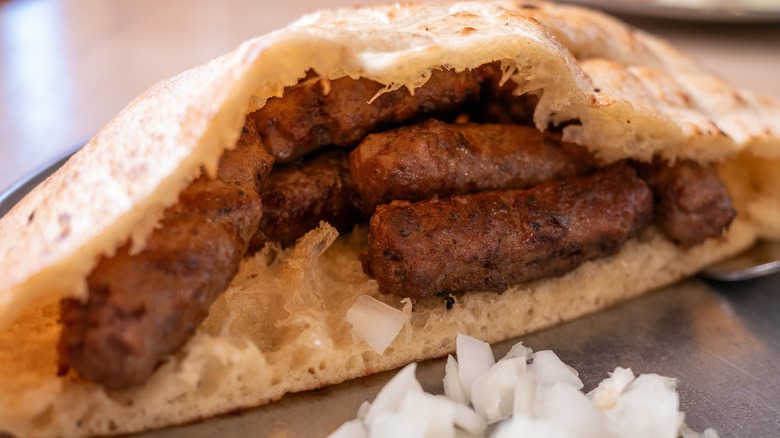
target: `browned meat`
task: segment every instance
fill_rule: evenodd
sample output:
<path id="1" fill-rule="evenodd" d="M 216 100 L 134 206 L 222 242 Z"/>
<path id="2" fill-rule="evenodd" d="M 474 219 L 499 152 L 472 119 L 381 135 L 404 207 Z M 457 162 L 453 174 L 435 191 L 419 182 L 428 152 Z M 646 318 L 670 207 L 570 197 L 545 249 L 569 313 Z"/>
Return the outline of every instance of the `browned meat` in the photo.
<path id="1" fill-rule="evenodd" d="M 370 104 L 368 103 L 384 86 L 368 79 L 341 78 L 328 82 L 324 91 L 323 82 L 315 78 L 310 78 L 295 86 L 286 89 L 283 98 L 271 98 L 264 107 L 248 115 L 248 123 L 255 125 L 265 146 L 278 162 L 290 162 L 303 155 L 326 145 L 353 146 L 369 133 L 425 115 L 435 115 L 452 112 L 468 102 L 476 100 L 479 94 L 479 78 L 476 72 L 468 71 L 458 73 L 448 70 L 435 70 L 429 80 L 412 94 L 404 88 L 382 94 Z"/>
<path id="2" fill-rule="evenodd" d="M 646 226 L 652 219 L 652 193 L 627 165 L 616 165 L 587 177 L 580 177 L 540 185 L 528 190 L 489 192 L 458 196 L 445 201 L 433 200 L 412 203 L 401 201 L 378 207 L 371 220 L 368 241 L 368 253 L 363 259 L 364 270 L 377 280 L 381 292 L 408 297 L 419 297 L 470 290 L 504 290 L 511 284 L 565 273 L 584 261 L 617 252 L 624 242 Z"/>
<path id="3" fill-rule="evenodd" d="M 61 363 L 76 369 L 83 376 L 111 388 L 123 388 L 144 382 L 161 361 L 185 342 L 205 317 L 209 306 L 227 286 L 237 271 L 249 240 L 256 230 L 262 213 L 257 184 L 269 172 L 273 159 L 260 147 L 255 132 L 241 137 L 237 149 L 224 154 L 216 180 L 201 176 L 183 191 L 177 204 L 166 211 L 161 226 L 148 239 L 144 251 L 131 256 L 126 245 L 119 249 L 115 256 L 101 259 L 88 279 L 89 299 L 85 304 L 71 299 L 62 302 L 61 318 L 64 325 L 59 347 Z"/>
<path id="4" fill-rule="evenodd" d="M 639 174 L 649 185 L 655 195 L 655 222 L 668 238 L 684 246 L 692 246 L 702 242 L 707 238 L 720 236 L 728 227 L 736 215 L 729 196 L 715 168 L 711 166 L 702 166 L 691 161 L 682 161 L 673 165 L 661 160 L 655 160 L 652 164 L 638 164 Z"/>
<path id="5" fill-rule="evenodd" d="M 264 212 L 260 227 L 251 244 L 252 250 L 259 250 L 267 241 L 279 241 L 285 246 L 290 245 L 307 232 L 317 227 L 320 221 L 326 221 L 341 231 L 348 231 L 361 216 L 350 201 L 352 186 L 347 165 L 347 151 L 335 150 L 302 162 L 275 169 L 269 176 L 262 189 L 262 200 Z"/>
<path id="6" fill-rule="evenodd" d="M 447 124 L 433 119 L 420 124 L 369 135 L 350 155 L 350 170 L 359 198 L 357 202 L 366 213 L 372 212 L 377 205 L 396 200 L 416 201 L 438 196 L 445 196 L 491 190 L 528 188 L 544 182 L 591 173 L 597 164 L 585 149 L 573 144 L 561 142 L 557 135 L 542 133 L 532 127 L 504 124 Z"/>

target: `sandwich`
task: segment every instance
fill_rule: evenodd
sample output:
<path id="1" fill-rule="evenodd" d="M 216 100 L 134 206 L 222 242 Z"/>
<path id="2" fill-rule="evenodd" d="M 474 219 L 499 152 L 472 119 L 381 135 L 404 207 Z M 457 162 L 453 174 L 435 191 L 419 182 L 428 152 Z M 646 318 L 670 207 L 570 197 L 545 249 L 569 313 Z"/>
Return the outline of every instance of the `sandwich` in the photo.
<path id="1" fill-rule="evenodd" d="M 595 11 L 544 2 L 417 3 L 324 11 L 307 15 L 282 30 L 245 42 L 233 52 L 160 83 L 134 101 L 0 221 L 0 430 L 18 436 L 83 436 L 127 433 L 183 423 L 274 401 L 288 393 L 322 387 L 454 351 L 458 332 L 494 343 L 593 312 L 694 274 L 701 268 L 746 249 L 758 239 L 780 239 L 780 137 L 780 102 L 726 85 L 664 41 Z"/>

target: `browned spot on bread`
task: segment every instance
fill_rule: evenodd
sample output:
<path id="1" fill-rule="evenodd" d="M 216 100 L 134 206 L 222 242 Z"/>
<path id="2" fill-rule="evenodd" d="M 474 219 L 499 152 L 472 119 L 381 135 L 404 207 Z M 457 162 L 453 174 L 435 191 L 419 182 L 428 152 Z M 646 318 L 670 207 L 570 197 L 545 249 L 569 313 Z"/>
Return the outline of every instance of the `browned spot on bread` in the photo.
<path id="1" fill-rule="evenodd" d="M 471 19 L 479 18 L 479 16 L 475 14 L 468 12 L 457 12 L 451 15 L 451 17 L 455 18 L 464 19 L 473 18 Z"/>
<path id="2" fill-rule="evenodd" d="M 71 230 L 70 222 L 71 218 L 70 214 L 66 212 L 59 214 L 58 221 L 61 227 L 60 236 L 59 234 L 59 239 L 63 239 L 67 238 L 70 234 Z"/>

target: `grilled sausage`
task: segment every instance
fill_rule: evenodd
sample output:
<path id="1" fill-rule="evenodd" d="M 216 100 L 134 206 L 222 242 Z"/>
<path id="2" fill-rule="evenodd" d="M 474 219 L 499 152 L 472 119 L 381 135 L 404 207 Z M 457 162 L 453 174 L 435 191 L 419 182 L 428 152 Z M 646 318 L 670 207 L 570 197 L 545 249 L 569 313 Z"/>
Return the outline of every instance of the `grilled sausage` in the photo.
<path id="1" fill-rule="evenodd" d="M 142 252 L 131 255 L 128 245 L 122 246 L 114 256 L 102 258 L 88 278 L 89 298 L 85 304 L 75 300 L 62 301 L 61 318 L 64 325 L 59 346 L 61 368 L 73 367 L 85 377 L 111 388 L 124 388 L 144 382 L 162 360 L 186 342 L 207 314 L 208 307 L 227 286 L 237 271 L 251 237 L 256 231 L 262 212 L 257 184 L 270 170 L 272 159 L 262 148 L 255 132 L 242 135 L 237 148 L 224 154 L 216 179 L 200 177 L 181 193 L 178 203 L 166 210 L 161 227 L 150 235 Z"/>
<path id="2" fill-rule="evenodd" d="M 317 227 L 320 221 L 326 221 L 341 231 L 348 231 L 362 215 L 351 204 L 352 185 L 347 165 L 347 151 L 335 150 L 307 160 L 276 169 L 267 177 L 262 190 L 262 202 L 264 211 L 260 226 L 251 244 L 252 250 L 259 250 L 267 241 L 278 241 L 284 246 L 290 245 L 307 232 Z"/>
<path id="3" fill-rule="evenodd" d="M 565 273 L 587 260 L 616 253 L 625 241 L 636 234 L 652 221 L 652 193 L 629 166 L 620 164 L 586 177 L 578 177 L 540 185 L 528 190 L 485 192 L 454 197 L 447 200 L 432 200 L 413 203 L 403 201 L 379 206 L 371 220 L 368 241 L 368 253 L 362 258 L 364 270 L 375 278 L 381 292 L 416 298 L 437 294 L 474 290 L 503 291 L 512 284 Z"/>
<path id="4" fill-rule="evenodd" d="M 532 127 L 506 124 L 446 124 L 434 119 L 423 123 L 370 135 L 350 154 L 349 167 L 359 197 L 357 202 L 365 212 L 370 213 L 378 205 L 395 200 L 417 201 L 437 196 L 442 197 L 481 191 L 529 188 L 541 183 L 592 172 L 597 164 L 585 149 L 573 144 L 561 142 L 556 134 L 543 133 Z"/>
<path id="5" fill-rule="evenodd" d="M 708 238 L 720 236 L 728 227 L 736 215 L 729 196 L 714 166 L 703 166 L 691 161 L 683 161 L 670 165 L 667 161 L 656 160 L 649 164 L 637 164 L 640 176 L 647 181 L 655 196 L 655 222 L 668 238 L 685 247 L 689 247 L 700 243 Z"/>
<path id="6" fill-rule="evenodd" d="M 450 113 L 468 102 L 476 101 L 480 90 L 478 73 L 472 71 L 456 72 L 449 70 L 434 70 L 429 80 L 411 94 L 406 88 L 383 93 L 370 102 L 384 87 L 381 83 L 362 78 L 355 80 L 347 77 L 325 82 L 313 77 L 287 89 L 282 97 L 269 99 L 264 107 L 248 115 L 247 123 L 254 125 L 261 136 L 262 142 L 278 162 L 290 162 L 306 154 L 327 145 L 354 146 L 369 133 L 427 115 L 438 115 Z"/>

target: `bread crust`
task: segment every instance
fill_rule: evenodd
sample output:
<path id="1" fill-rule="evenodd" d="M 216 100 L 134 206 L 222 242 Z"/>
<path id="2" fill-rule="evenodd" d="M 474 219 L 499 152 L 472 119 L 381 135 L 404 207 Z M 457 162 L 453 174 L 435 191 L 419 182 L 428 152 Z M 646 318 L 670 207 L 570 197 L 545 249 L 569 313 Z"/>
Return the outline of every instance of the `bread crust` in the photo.
<path id="1" fill-rule="evenodd" d="M 410 4 L 326 11 L 310 14 L 282 30 L 249 41 L 227 55 L 156 85 L 128 106 L 60 170 L 0 219 L 0 428 L 20 436 L 75 436 L 132 432 L 197 419 L 278 399 L 285 393 L 319 387 L 452 351 L 458 331 L 493 342 L 546 327 L 605 307 L 690 275 L 709 263 L 748 247 L 759 236 L 780 237 L 780 195 L 772 190 L 780 181 L 780 103 L 730 87 L 660 40 L 594 11 L 543 3 L 477 2 L 454 4 Z M 533 121 L 538 129 L 567 122 L 562 139 L 584 145 L 603 160 L 663 158 L 718 162 L 740 215 L 725 236 L 685 250 L 674 245 L 652 228 L 628 243 L 618 255 L 588 263 L 562 277 L 515 286 L 503 294 L 467 293 L 450 312 L 436 299 L 407 303 L 378 295 L 374 285 L 357 267 L 356 252 L 362 243 L 360 230 L 332 245 L 336 234 L 327 224 L 307 236 L 298 245 L 267 265 L 265 252 L 246 261 L 230 290 L 216 303 L 198 335 L 140 388 L 114 393 L 72 376 L 56 378 L 57 302 L 64 297 L 85 298 L 84 280 L 100 255 L 109 254 L 129 239 L 138 250 L 164 210 L 203 168 L 212 175 L 223 151 L 235 145 L 246 115 L 313 70 L 323 78 L 364 77 L 387 85 L 387 89 L 420 87 L 435 68 L 468 69 L 499 61 L 520 91 L 540 94 Z M 359 294 L 371 294 L 411 314 L 410 321 L 385 355 L 379 356 L 353 334 L 342 316 Z M 262 308 L 249 314 L 239 309 Z"/>

